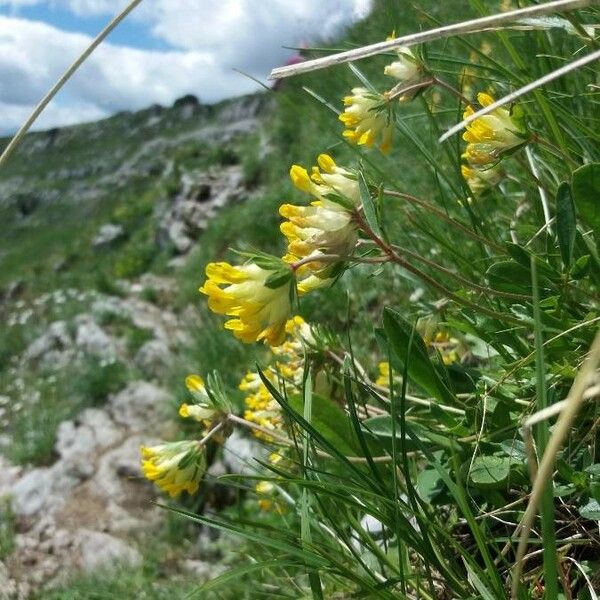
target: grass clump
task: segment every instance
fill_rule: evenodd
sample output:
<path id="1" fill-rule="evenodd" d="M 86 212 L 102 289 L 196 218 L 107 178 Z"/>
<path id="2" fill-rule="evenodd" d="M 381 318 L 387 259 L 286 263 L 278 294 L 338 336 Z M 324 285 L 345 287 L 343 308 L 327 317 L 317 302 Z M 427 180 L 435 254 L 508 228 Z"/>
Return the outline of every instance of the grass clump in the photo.
<path id="1" fill-rule="evenodd" d="M 267 446 L 270 457 L 257 456 L 255 480 L 234 482 L 269 516 L 232 515 L 211 516 L 173 509 L 194 521 L 239 535 L 253 548 L 253 560 L 201 588 L 203 593 L 224 589 L 250 572 L 254 597 L 294 589 L 302 597 L 445 598 L 593 598 L 599 546 L 596 533 L 597 395 L 598 268 L 597 248 L 600 232 L 592 205 L 600 170 L 598 137 L 594 133 L 594 72 L 586 67 L 468 126 L 466 134 L 441 146 L 437 137 L 461 118 L 564 63 L 557 58 L 591 51 L 590 41 L 580 34 L 598 12 L 584 10 L 568 14 L 576 28 L 497 31 L 430 43 L 424 46 L 284 82 L 279 95 L 274 137 L 277 150 L 261 204 L 218 216 L 191 261 L 196 272 L 208 265 L 205 287 L 214 311 L 229 316 L 227 326 L 246 342 L 266 337 L 274 347 L 254 364 L 254 349 L 237 351 L 218 329 L 220 322 L 200 308 L 204 326 L 197 334 L 201 374 L 218 369 L 222 379 L 208 378 L 201 406 L 214 412 L 196 437 L 206 449 L 233 425 L 247 427 Z M 419 28 L 389 3 L 380 2 L 369 19 L 350 34 L 350 42 L 381 41 L 397 23 L 396 33 Z M 554 418 L 574 402 L 582 402 L 558 444 Z M 248 368 L 240 387 L 246 397 L 242 415 L 223 402 Z M 536 480 L 534 473 L 547 448 L 554 448 L 551 480 Z M 419 24 L 430 26 L 450 18 L 448 6 L 436 5 L 434 14 L 419 12 Z M 191 302 L 198 281 L 190 269 L 182 274 L 182 300 Z M 294 160 L 293 184 L 319 201 L 309 206 L 306 197 L 279 182 Z M 526 535 L 530 553 L 522 555 L 521 524 L 533 509 L 534 528 Z M 278 232 L 277 206 L 281 205 L 287 247 Z M 331 106 L 342 108 L 345 140 Z M 594 373 L 585 384 L 573 383 L 584 369 Z M 528 507 L 532 493 L 542 490 L 539 506 Z M 485 11 L 489 4 L 470 2 L 474 15 Z M 306 292 L 310 275 L 323 290 Z M 242 257 L 227 253 L 230 244 L 245 251 Z M 284 322 L 298 311 L 306 321 Z M 258 222 L 251 219 L 256 209 L 267 215 Z M 530 436 L 528 417 L 538 418 Z M 241 366 L 236 351 L 247 356 Z"/>

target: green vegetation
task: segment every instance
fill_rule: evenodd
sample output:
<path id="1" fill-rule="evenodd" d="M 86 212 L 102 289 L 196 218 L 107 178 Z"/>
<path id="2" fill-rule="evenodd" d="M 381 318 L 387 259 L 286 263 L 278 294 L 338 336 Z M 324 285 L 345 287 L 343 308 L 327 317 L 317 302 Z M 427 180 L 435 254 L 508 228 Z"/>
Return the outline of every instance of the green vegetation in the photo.
<path id="1" fill-rule="evenodd" d="M 252 513 L 215 517 L 180 512 L 193 520 L 239 534 L 260 558 L 203 587 L 202 594 L 252 583 L 255 597 L 268 597 L 271 590 L 315 597 L 350 597 L 505 598 L 519 567 L 524 574 L 515 591 L 520 598 L 590 597 L 599 547 L 593 523 L 598 513 L 596 406 L 584 404 L 559 444 L 554 479 L 541 495 L 540 517 L 527 537 L 530 554 L 525 565 L 517 555 L 519 530 L 533 486 L 535 467 L 559 429 L 552 419 L 542 419 L 529 434 L 528 416 L 566 398 L 598 330 L 598 222 L 593 207 L 597 193 L 599 145 L 593 70 L 586 67 L 523 99 L 510 115 L 512 131 L 523 132 L 522 141 L 494 160 L 505 171 L 505 180 L 482 195 L 473 193 L 460 173 L 465 144 L 458 137 L 439 145 L 438 135 L 457 121 L 465 106 L 446 88 L 428 90 L 410 102 L 394 109 L 394 150 L 386 157 L 340 142 L 340 125 L 330 108 L 358 84 L 379 91 L 392 85 L 380 73 L 389 56 L 285 81 L 279 93 L 273 152 L 263 203 L 221 213 L 192 260 L 193 268 L 226 258 L 239 265 L 240 258 L 224 252 L 227 246 L 282 254 L 276 207 L 301 196 L 279 182 L 292 161 L 310 168 L 319 152 L 331 153 L 339 166 L 359 168 L 368 183 L 361 192 L 362 212 L 354 215 L 364 238 L 355 259 L 381 259 L 387 266 L 351 266 L 335 287 L 301 298 L 299 311 L 310 323 L 342 334 L 340 338 L 315 330 L 306 346 L 308 367 L 300 384 L 288 375 L 284 392 L 268 375 L 274 364 L 262 357 L 263 384 L 294 428 L 282 431 L 292 448 L 274 439 L 285 461 L 265 467 L 263 478 L 274 486 L 273 501 L 285 508 L 263 519 Z M 422 51 L 429 71 L 475 98 L 478 92 L 491 91 L 497 97 L 538 77 L 594 45 L 561 21 L 562 26 L 530 32 L 499 32 L 428 44 Z M 203 310 L 203 328 L 196 333 L 199 349 L 215 343 L 219 351 L 199 353 L 200 374 L 216 367 L 227 383 L 242 374 L 231 358 L 237 350 L 219 329 L 223 322 Z M 380 3 L 371 18 L 348 35 L 351 44 L 383 39 L 395 23 L 397 34 L 419 28 L 387 3 Z M 182 298 L 191 298 L 196 284 L 190 269 L 182 274 Z M 584 11 L 569 17 L 578 32 L 598 14 Z M 373 385 L 379 360 L 390 362 L 389 381 Z M 441 4 L 436 15 L 423 17 L 427 25 L 449 21 Z M 366 517 L 376 524 L 377 533 L 367 531 Z M 484 8 L 473 1 L 474 14 Z"/>
<path id="2" fill-rule="evenodd" d="M 216 516 L 199 512 L 196 497 L 168 504 L 172 515 L 239 537 L 239 548 L 226 562 L 235 568 L 199 588 L 165 578 L 164 562 L 149 559 L 143 569 L 75 582 L 49 598 L 140 597 L 253 598 L 507 598 L 516 573 L 515 597 L 589 600 L 598 589 L 600 488 L 597 391 L 569 395 L 599 329 L 600 227 L 597 216 L 599 158 L 597 73 L 590 65 L 526 96 L 506 118 L 524 140 L 496 158 L 501 180 L 480 195 L 462 176 L 464 144 L 459 135 L 440 145 L 438 136 L 460 119 L 465 106 L 452 88 L 460 89 L 475 105 L 478 92 L 502 96 L 597 46 L 583 26 L 599 21 L 598 9 L 586 9 L 555 21 L 539 20 L 532 29 L 509 29 L 432 42 L 420 50 L 429 72 L 449 84 L 441 87 L 433 80 L 413 100 L 393 107 L 394 145 L 388 156 L 350 144 L 341 137 L 341 98 L 359 84 L 380 92 L 394 85 L 382 72 L 395 53 L 287 80 L 271 95 L 275 105 L 266 131 L 269 153 L 259 161 L 260 135 L 247 136 L 237 147 L 202 148 L 191 141 L 178 143 L 168 175 L 129 183 L 114 199 L 90 207 L 91 222 L 65 245 L 64 227 L 74 232 L 77 215 L 61 224 L 50 206 L 36 217 L 50 223 L 34 240 L 17 224 L 0 252 L 6 284 L 19 273 L 29 293 L 72 280 L 107 293 L 120 293 L 113 277 L 133 278 L 149 270 L 162 272 L 170 254 L 153 244 L 155 201 L 177 195 L 182 173 L 191 168 L 240 163 L 253 198 L 221 210 L 177 274 L 175 309 L 196 306 L 199 325 L 191 329 L 192 344 L 181 348 L 168 379 L 176 402 L 190 401 L 181 384 L 187 372 L 201 373 L 217 400 L 222 389 L 208 375 L 217 370 L 233 406 L 242 407 L 238 385 L 247 370 L 260 366 L 254 382 L 274 401 L 262 423 L 283 422 L 266 446 L 265 456 L 276 449 L 284 459 L 257 462 L 257 476 L 226 479 L 236 491 L 236 503 Z M 302 363 L 290 377 L 285 360 L 261 345 L 243 345 L 223 328 L 223 317 L 211 313 L 198 292 L 208 262 L 243 260 L 233 250 L 271 252 L 280 257 L 285 250 L 277 209 L 284 203 L 307 205 L 307 197 L 288 183 L 290 162 L 310 168 L 320 153 L 332 154 L 337 164 L 360 172 L 360 209 L 351 210 L 362 240 L 335 286 L 302 296 L 297 309 L 311 327 L 309 336 L 293 338 L 302 351 Z M 20 463 L 49 456 L 53 426 L 88 402 L 99 402 L 130 375 L 119 365 L 110 373 L 92 364 L 77 389 L 44 392 L 64 399 L 65 413 L 52 408 L 27 414 L 34 424 L 16 418 L 12 431 Z M 414 9 L 381 0 L 370 17 L 349 31 L 342 48 L 383 40 L 394 28 L 398 35 L 457 20 L 455 5 L 424 2 Z M 521 527 L 534 486 L 536 469 L 559 430 L 556 413 L 529 426 L 527 419 L 563 400 L 582 402 L 557 449 L 554 465 L 544 483 L 524 562 L 517 554 Z M 106 253 L 93 254 L 89 243 L 100 222 L 122 223 L 128 235 Z M 107 315 L 105 324 L 123 332 L 132 352 L 146 341 L 146 334 L 127 321 Z M 32 335 L 19 328 L 10 331 L 13 342 L 0 342 L 0 354 L 8 360 L 26 346 Z M 496 3 L 473 0 L 461 11 L 461 19 L 497 10 Z M 228 433 L 233 419 L 221 408 L 212 424 Z M 194 421 L 180 425 L 187 437 L 207 435 Z M 59 255 L 70 267 L 43 274 Z M 108 139 L 119 150 L 119 129 L 115 126 Z M 268 495 L 256 491 L 256 482 L 272 483 Z M 27 445 L 32 430 L 42 430 L 44 436 Z M 335 49 L 306 50 L 309 58 Z M 23 243 L 23 255 L 9 251 Z M 174 538 L 188 534 L 174 526 Z M 211 439 L 208 452 L 220 452 Z M 98 269 L 88 273 L 92 258 Z"/>

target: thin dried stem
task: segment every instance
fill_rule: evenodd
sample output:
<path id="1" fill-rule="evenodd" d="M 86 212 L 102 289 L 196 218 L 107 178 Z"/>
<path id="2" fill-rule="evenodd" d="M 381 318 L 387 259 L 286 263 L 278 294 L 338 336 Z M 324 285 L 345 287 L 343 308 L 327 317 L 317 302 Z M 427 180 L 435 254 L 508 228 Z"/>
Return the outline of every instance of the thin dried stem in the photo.
<path id="1" fill-rule="evenodd" d="M 410 203 L 421 207 L 442 219 L 442 220 L 463 232 L 467 236 L 487 246 L 500 253 L 505 253 L 504 248 L 498 244 L 481 236 L 474 232 L 465 225 L 450 217 L 442 211 L 428 202 L 409 194 L 392 190 L 386 189 L 382 192 L 387 196 L 405 199 Z"/>
<path id="2" fill-rule="evenodd" d="M 102 42 L 133 10 L 143 0 L 132 0 L 118 15 L 113 18 L 84 51 L 71 65 L 42 99 L 5 149 L 0 157 L 0 167 L 4 164 L 36 120 L 50 102 L 58 92 L 83 63 Z"/>
<path id="3" fill-rule="evenodd" d="M 528 546 L 528 539 L 537 511 L 539 503 L 546 486 L 551 482 L 556 456 L 561 447 L 584 400 L 585 393 L 596 370 L 600 364 L 600 331 L 593 342 L 587 358 L 574 381 L 552 435 L 548 443 L 538 468 L 537 475 L 533 484 L 531 495 L 521 523 L 521 530 L 514 568 L 511 595 L 513 599 L 517 599 L 520 578 L 523 566 L 524 557 Z"/>
<path id="4" fill-rule="evenodd" d="M 279 79 L 317 70 L 383 53 L 402 46 L 409 46 L 438 39 L 441 39 L 461 34 L 476 33 L 491 27 L 494 28 L 519 19 L 547 14 L 552 12 L 573 10 L 591 5 L 596 0 L 556 0 L 538 5 L 498 14 L 487 16 L 404 36 L 391 40 L 377 43 L 305 62 L 273 69 L 268 79 Z"/>

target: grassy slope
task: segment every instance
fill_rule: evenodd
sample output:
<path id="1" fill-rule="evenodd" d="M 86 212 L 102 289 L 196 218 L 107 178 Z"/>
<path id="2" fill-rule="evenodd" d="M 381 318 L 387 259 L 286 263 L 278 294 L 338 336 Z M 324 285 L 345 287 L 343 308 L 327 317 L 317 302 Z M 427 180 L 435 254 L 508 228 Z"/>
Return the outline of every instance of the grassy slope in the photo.
<path id="1" fill-rule="evenodd" d="M 279 252 L 284 248 L 278 230 L 279 218 L 276 211 L 280 204 L 301 199 L 301 194 L 293 189 L 286 176 L 291 162 L 310 166 L 320 152 L 330 151 L 341 165 L 356 158 L 356 150 L 340 141 L 341 124 L 312 96 L 302 91 L 304 85 L 340 108 L 340 98 L 358 81 L 345 65 L 328 71 L 286 81 L 276 94 L 277 108 L 270 128 L 272 149 L 264 165 L 256 164 L 249 152 L 245 159 L 247 168 L 262 186 L 261 196 L 253 201 L 226 209 L 215 219 L 179 275 L 179 296 L 177 301 L 180 308 L 192 302 L 200 313 L 202 327 L 193 331 L 194 345 L 182 353 L 171 382 L 174 390 L 182 391 L 181 378 L 190 369 L 204 373 L 213 369 L 221 371 L 228 383 L 234 385 L 259 352 L 258 348 L 239 345 L 222 327 L 222 320 L 210 314 L 203 300 L 198 297 L 197 288 L 203 279 L 203 269 L 208 261 L 234 257 L 228 248 L 260 247 L 264 251 Z M 353 272 L 345 275 L 343 283 L 327 294 L 316 294 L 302 302 L 303 315 L 313 321 L 322 321 L 334 326 L 343 324 L 349 309 L 354 336 L 372 329 L 372 315 L 380 313 L 377 308 L 392 298 L 397 306 L 399 297 L 415 289 L 390 269 L 378 281 L 385 281 L 374 290 L 369 280 Z M 339 47 L 345 47 L 381 40 L 394 29 L 399 34 L 430 26 L 431 22 L 419 9 L 392 1 L 379 3 L 378 9 L 371 18 L 353 28 Z M 404 186 L 414 194 L 445 201 L 434 172 L 418 156 L 413 145 L 403 140 L 384 161 L 386 170 L 395 173 Z M 98 584 L 99 598 L 113 597 L 115 590 L 126 589 L 129 581 L 138 581 L 138 572 Z M 457 21 L 455 4 L 421 2 L 442 22 Z M 433 139 L 435 132 L 430 130 L 426 117 L 416 117 L 423 110 L 416 106 L 407 108 L 407 117 L 425 139 Z M 379 74 L 383 60 L 376 59 L 359 66 L 375 82 L 385 79 Z M 56 599 L 80 597 L 89 584 L 84 582 L 57 594 Z M 157 590 L 149 581 L 160 576 L 150 571 L 143 585 Z M 467 3 L 461 3 L 461 19 L 468 14 Z M 394 227 L 401 232 L 403 225 L 398 213 L 397 217 Z M 132 190 L 132 197 L 138 198 L 144 190 Z M 157 592 L 149 592 L 151 598 L 163 597 Z M 436 49 L 440 52 L 448 49 L 443 43 Z M 23 267 L 15 262 L 13 274 Z M 121 205 L 125 195 L 120 195 L 117 204 Z M 152 196 L 154 192 L 151 186 L 146 192 Z M 40 252 L 39 248 L 28 252 Z"/>

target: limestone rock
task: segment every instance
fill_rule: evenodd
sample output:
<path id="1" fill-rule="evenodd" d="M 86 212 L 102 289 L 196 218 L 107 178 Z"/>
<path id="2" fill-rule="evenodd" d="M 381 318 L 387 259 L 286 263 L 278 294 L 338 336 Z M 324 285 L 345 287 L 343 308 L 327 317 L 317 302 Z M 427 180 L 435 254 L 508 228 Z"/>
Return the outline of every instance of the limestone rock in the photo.
<path id="1" fill-rule="evenodd" d="M 85 409 L 74 421 L 65 421 L 60 424 L 57 431 L 57 441 L 55 445 L 55 450 L 62 459 L 76 459 L 80 457 L 92 463 L 95 456 L 100 449 L 104 449 L 114 444 L 122 438 L 124 433 L 112 420 L 105 411 L 98 409 Z"/>
<path id="2" fill-rule="evenodd" d="M 138 551 L 118 538 L 102 532 L 80 529 L 76 534 L 76 546 L 80 567 L 87 572 L 93 572 L 99 569 L 121 567 L 125 566 L 134 567 L 139 566 L 142 561 L 142 556 Z"/>
<path id="3" fill-rule="evenodd" d="M 12 508 L 17 515 L 27 517 L 32 516 L 43 511 L 47 513 L 54 510 L 63 505 L 65 497 L 83 478 L 77 469 L 63 463 L 58 463 L 48 468 L 36 468 L 27 473 L 14 484 L 12 491 Z"/>
<path id="4" fill-rule="evenodd" d="M 141 432 L 160 431 L 162 421 L 169 407 L 169 394 L 164 390 L 146 381 L 132 381 L 123 390 L 110 399 L 109 406 L 113 420 L 117 423 L 127 427 L 131 432 Z"/>
<path id="5" fill-rule="evenodd" d="M 181 567 L 184 572 L 193 576 L 201 580 L 208 580 L 216 578 L 224 572 L 227 568 L 226 566 L 199 560 L 188 559 L 181 562 Z"/>
<path id="6" fill-rule="evenodd" d="M 165 373 L 171 361 L 171 356 L 169 348 L 163 341 L 157 340 L 151 340 L 144 343 L 137 352 L 134 360 L 137 366 L 147 375 L 151 377 L 159 377 Z"/>
<path id="7" fill-rule="evenodd" d="M 110 223 L 108 223 L 101 226 L 98 232 L 91 243 L 94 248 L 99 248 L 106 247 L 123 238 L 125 234 L 125 232 L 122 226 Z"/>
<path id="8" fill-rule="evenodd" d="M 45 333 L 32 342 L 25 351 L 23 358 L 29 361 L 38 360 L 48 353 L 53 350 L 63 351 L 69 349 L 73 343 L 65 321 L 56 321 L 51 324 Z"/>
<path id="9" fill-rule="evenodd" d="M 88 354 L 95 356 L 99 358 L 108 359 L 114 358 L 116 354 L 116 350 L 114 342 L 110 336 L 97 324 L 91 315 L 83 314 L 76 317 L 77 328 L 75 344 Z"/>

